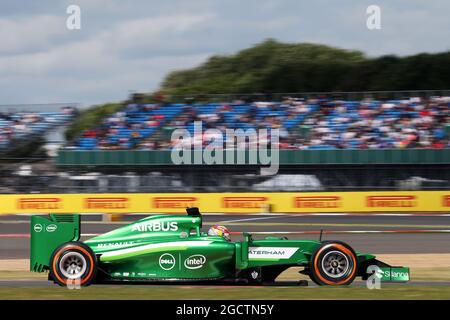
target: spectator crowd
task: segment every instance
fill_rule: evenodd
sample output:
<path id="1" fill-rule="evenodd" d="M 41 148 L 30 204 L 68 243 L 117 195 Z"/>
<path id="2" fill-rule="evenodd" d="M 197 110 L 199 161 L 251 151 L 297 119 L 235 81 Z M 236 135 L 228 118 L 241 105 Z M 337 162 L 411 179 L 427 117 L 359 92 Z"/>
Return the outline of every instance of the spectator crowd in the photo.
<path id="1" fill-rule="evenodd" d="M 225 129 L 280 129 L 280 149 L 318 150 L 323 149 L 357 149 L 450 148 L 449 138 L 450 128 L 450 97 L 434 97 L 426 98 L 416 97 L 394 100 L 383 100 L 365 99 L 357 101 L 341 100 L 323 97 L 310 99 L 288 98 L 278 102 L 270 102 L 264 101 L 248 103 L 241 101 L 231 103 L 185 104 L 171 104 L 167 105 L 151 104 L 140 105 L 130 104 L 118 112 L 104 119 L 98 127 L 83 132 L 81 137 L 71 145 L 69 149 L 86 150 L 100 149 L 105 150 L 125 150 L 129 149 L 148 150 L 170 149 L 174 146 L 170 138 L 173 129 L 185 129 L 194 134 L 194 121 L 202 121 L 203 130 L 212 128 L 220 130 L 225 136 Z M 205 145 L 214 138 L 203 132 L 201 137 L 193 137 L 193 139 L 201 139 Z M 17 130 L 25 130 L 21 121 Z"/>
<path id="2" fill-rule="evenodd" d="M 73 107 L 63 107 L 60 111 L 54 112 L 17 112 L 13 111 L 5 112 L 0 112 L 0 151 L 15 145 L 12 141 L 23 141 L 33 135 L 41 135 L 53 128 L 67 123 L 74 115 L 75 111 Z"/>

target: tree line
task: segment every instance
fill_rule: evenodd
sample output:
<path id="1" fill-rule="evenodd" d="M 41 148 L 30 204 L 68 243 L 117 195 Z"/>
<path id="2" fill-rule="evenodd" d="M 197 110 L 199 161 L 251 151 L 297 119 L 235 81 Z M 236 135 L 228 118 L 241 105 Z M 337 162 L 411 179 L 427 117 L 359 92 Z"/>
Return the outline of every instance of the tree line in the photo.
<path id="1" fill-rule="evenodd" d="M 277 42 L 271 38 L 261 43 L 232 55 L 226 56 L 213 56 L 200 66 L 190 69 L 171 72 L 164 78 L 159 93 L 168 94 L 269 93 L 296 92 L 357 91 L 435 90 L 450 89 L 450 51 L 441 53 L 423 53 L 402 57 L 391 55 L 369 58 L 362 51 L 341 49 L 324 45 L 305 43 L 294 44 Z"/>

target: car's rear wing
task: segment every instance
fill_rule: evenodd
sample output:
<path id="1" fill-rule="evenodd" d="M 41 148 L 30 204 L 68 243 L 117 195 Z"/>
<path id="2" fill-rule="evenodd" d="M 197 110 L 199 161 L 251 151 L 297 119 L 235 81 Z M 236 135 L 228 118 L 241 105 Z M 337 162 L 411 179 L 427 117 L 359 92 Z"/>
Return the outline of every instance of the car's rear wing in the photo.
<path id="1" fill-rule="evenodd" d="M 30 233 L 30 271 L 41 272 L 49 268 L 50 259 L 53 252 L 58 246 L 66 242 L 73 241 L 78 241 L 80 237 L 80 214 L 51 214 L 47 217 L 39 216 L 31 216 Z"/>

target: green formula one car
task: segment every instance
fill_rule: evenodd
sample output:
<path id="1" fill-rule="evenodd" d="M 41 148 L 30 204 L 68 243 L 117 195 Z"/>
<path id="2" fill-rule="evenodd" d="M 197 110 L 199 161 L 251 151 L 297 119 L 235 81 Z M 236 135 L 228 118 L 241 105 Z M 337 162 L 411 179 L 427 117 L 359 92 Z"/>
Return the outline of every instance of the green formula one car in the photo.
<path id="1" fill-rule="evenodd" d="M 198 208 L 187 208 L 187 215 L 162 215 L 150 216 L 80 243 L 80 216 L 76 214 L 50 214 L 49 217 L 35 216 L 31 217 L 31 247 L 30 270 L 36 272 L 49 271 L 49 279 L 62 286 L 75 282 L 84 287 L 93 283 L 136 282 L 148 281 L 167 282 L 191 282 L 259 284 L 272 284 L 282 272 L 291 267 L 304 267 L 301 273 L 307 274 L 318 285 L 349 285 L 356 277 L 369 278 L 374 267 L 377 272 L 376 276 L 382 281 L 404 282 L 409 280 L 409 269 L 404 267 L 393 267 L 378 260 L 371 254 L 356 252 L 347 244 L 337 241 L 292 240 L 282 237 L 269 237 L 259 240 L 253 240 L 251 234 L 243 233 L 243 241 L 232 242 L 222 236 L 201 232 L 202 218 Z"/>

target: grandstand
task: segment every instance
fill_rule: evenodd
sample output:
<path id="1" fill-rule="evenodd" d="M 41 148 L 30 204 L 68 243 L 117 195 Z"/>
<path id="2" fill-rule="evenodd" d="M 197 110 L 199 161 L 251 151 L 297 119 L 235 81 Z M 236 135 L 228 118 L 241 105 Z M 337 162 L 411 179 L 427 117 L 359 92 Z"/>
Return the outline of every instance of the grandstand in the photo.
<path id="1" fill-rule="evenodd" d="M 0 113 L 0 151 L 6 151 L 15 147 L 22 142 L 28 141 L 32 138 L 43 136 L 47 132 L 60 126 L 68 124 L 74 116 L 74 109 L 71 107 L 64 107 L 57 111 L 40 112 L 38 111 L 12 111 L 4 113 Z"/>
<path id="2" fill-rule="evenodd" d="M 153 135 L 158 130 L 182 111 L 183 105 L 179 104 L 175 104 L 162 107 L 158 105 L 147 105 L 129 104 L 123 109 L 106 119 L 96 128 L 84 131 L 82 136 L 76 143 L 75 149 L 85 150 L 100 149 L 132 149 L 137 147 L 139 143 Z"/>
<path id="3" fill-rule="evenodd" d="M 35 157 L 24 165 L 13 160 L 5 160 L 0 181 L 4 193 L 31 192 L 180 192 L 187 190 L 202 192 L 265 191 L 328 191 L 371 190 L 440 190 L 450 188 L 450 174 L 449 165 L 450 103 L 449 94 L 401 96 L 399 92 L 397 97 L 345 97 L 332 94 L 296 95 L 246 99 L 233 99 L 221 97 L 222 102 L 199 102 L 194 99 L 186 99 L 184 103 L 174 102 L 149 103 L 132 99 L 110 112 L 99 112 L 101 119 L 84 131 L 78 131 L 78 138 L 70 141 L 58 150 L 60 144 L 43 158 Z M 191 162 L 176 166 L 171 158 L 172 146 L 170 139 L 174 129 L 183 128 L 194 134 L 194 121 L 202 121 L 204 130 L 214 128 L 224 132 L 228 128 L 241 129 L 280 128 L 279 172 L 276 176 L 264 177 L 260 175 L 261 163 L 209 164 Z M 74 108 L 58 109 L 32 112 L 18 111 L 0 115 L 1 133 L 4 145 L 17 146 L 19 141 L 33 141 L 28 137 L 46 135 L 56 127 L 61 134 L 75 117 Z M 203 134 L 203 143 L 208 144 L 209 135 Z"/>
<path id="4" fill-rule="evenodd" d="M 85 130 L 80 138 L 70 144 L 67 149 L 83 151 L 92 150 L 162 150 L 171 148 L 170 133 L 173 129 L 184 128 L 193 133 L 193 121 L 203 121 L 205 128 L 215 128 L 223 131 L 227 128 L 239 129 L 280 128 L 280 149 L 307 150 L 358 149 L 383 149 L 426 148 L 437 149 L 450 148 L 449 140 L 450 126 L 450 97 L 442 96 L 425 98 L 413 97 L 407 99 L 383 100 L 368 99 L 356 100 L 338 100 L 327 97 L 319 98 L 286 98 L 279 102 L 261 101 L 248 103 L 240 101 L 225 103 L 183 104 L 129 104 L 119 111 L 103 120 L 97 127 Z M 204 137 L 203 142 L 208 144 L 208 139 Z"/>

